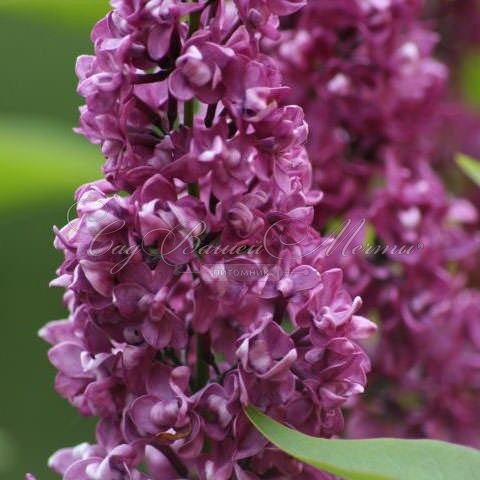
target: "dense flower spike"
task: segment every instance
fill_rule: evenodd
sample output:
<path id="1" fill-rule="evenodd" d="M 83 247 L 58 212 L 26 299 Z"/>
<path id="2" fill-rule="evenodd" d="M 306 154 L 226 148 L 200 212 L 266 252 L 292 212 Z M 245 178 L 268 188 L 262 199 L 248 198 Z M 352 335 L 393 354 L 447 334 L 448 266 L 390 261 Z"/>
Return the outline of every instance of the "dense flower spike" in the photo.
<path id="1" fill-rule="evenodd" d="M 66 480 L 152 479 L 198 478 L 203 480 L 320 479 L 328 477 L 293 460 L 265 442 L 244 417 L 242 406 L 251 403 L 302 431 L 329 438 L 342 429 L 341 406 L 364 390 L 370 360 L 355 342 L 370 335 L 376 327 L 357 313 L 362 303 L 342 289 L 342 272 L 327 261 L 324 242 L 312 227 L 314 207 L 323 195 L 311 188 L 312 168 L 303 146 L 308 132 L 300 107 L 284 104 L 288 89 L 283 86 L 276 63 L 259 49 L 261 39 L 278 39 L 279 15 L 290 15 L 305 5 L 303 0 L 252 0 L 183 2 L 179 0 L 111 0 L 113 10 L 93 29 L 95 55 L 78 58 L 79 94 L 86 98 L 78 131 L 103 149 L 106 179 L 78 188 L 75 218 L 56 233 L 55 247 L 64 251 L 65 260 L 53 285 L 66 288 L 65 299 L 70 318 L 48 324 L 39 334 L 53 346 L 48 356 L 58 370 L 56 389 L 85 415 L 98 416 L 97 443 L 59 451 L 49 463 Z"/>
<path id="2" fill-rule="evenodd" d="M 381 325 L 379 340 L 369 347 L 373 362 L 369 396 L 355 407 L 348 423 L 348 433 L 353 436 L 405 436 L 441 438 L 480 447 L 479 439 L 472 433 L 480 424 L 480 416 L 473 405 L 479 401 L 478 367 L 480 356 L 478 337 L 478 291 L 465 291 L 474 256 L 479 254 L 478 212 L 472 203 L 448 193 L 435 169 L 445 152 L 438 152 L 436 144 L 452 106 L 446 101 L 447 68 L 433 57 L 437 36 L 420 22 L 422 3 L 414 0 L 343 0 L 334 2 L 311 2 L 302 12 L 285 22 L 281 40 L 264 42 L 264 50 L 275 53 L 292 91 L 291 100 L 303 106 L 311 129 L 308 146 L 313 165 L 313 185 L 325 192 L 325 199 L 316 210 L 316 226 L 322 230 L 339 230 L 335 225 L 349 220 L 344 237 L 353 240 L 344 248 L 332 246 L 331 261 L 344 267 L 349 292 L 364 297 L 364 311 L 379 318 Z"/>

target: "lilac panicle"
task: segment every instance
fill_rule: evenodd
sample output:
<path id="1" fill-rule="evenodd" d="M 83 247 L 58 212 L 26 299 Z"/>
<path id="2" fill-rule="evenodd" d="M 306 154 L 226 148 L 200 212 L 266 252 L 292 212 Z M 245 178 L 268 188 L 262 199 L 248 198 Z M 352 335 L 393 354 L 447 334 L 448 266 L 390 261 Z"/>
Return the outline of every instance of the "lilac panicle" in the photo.
<path id="1" fill-rule="evenodd" d="M 242 408 L 249 403 L 296 429 L 327 438 L 340 432 L 343 425 L 341 407 L 364 390 L 370 360 L 356 342 L 374 332 L 376 326 L 358 313 L 362 301 L 344 291 L 342 271 L 327 262 L 321 237 L 313 227 L 314 209 L 323 195 L 312 187 L 312 168 L 304 147 L 308 130 L 300 107 L 285 102 L 288 94 L 275 61 L 260 50 L 261 39 L 279 39 L 279 16 L 293 14 L 307 3 L 302 0 L 254 0 L 182 2 L 178 0 L 111 0 L 112 10 L 91 32 L 96 54 L 77 59 L 78 93 L 85 98 L 78 131 L 100 147 L 105 157 L 105 179 L 79 187 L 76 194 L 76 217 L 56 232 L 55 246 L 64 252 L 65 260 L 52 284 L 67 289 L 64 298 L 70 317 L 44 326 L 39 335 L 52 345 L 48 357 L 58 370 L 55 389 L 84 415 L 99 417 L 95 443 L 61 450 L 50 459 L 50 467 L 66 480 L 152 479 L 197 478 L 203 480 L 320 479 L 329 477 L 299 463 L 268 444 L 247 420 Z"/>
<path id="2" fill-rule="evenodd" d="M 452 172 L 452 147 L 444 148 L 445 125 L 449 126 L 448 139 L 458 127 L 452 125 L 464 117 L 452 116 L 452 106 L 448 96 L 448 68 L 434 57 L 438 35 L 422 22 L 422 2 L 411 0 L 343 0 L 335 2 L 312 2 L 302 11 L 285 22 L 280 41 L 264 40 L 264 50 L 275 54 L 287 83 L 294 87 L 289 98 L 304 108 L 311 131 L 307 145 L 313 168 L 312 185 L 324 192 L 324 200 L 315 209 L 315 224 L 319 230 L 329 230 L 332 217 L 338 221 L 365 219 L 374 236 L 369 241 L 366 227 L 358 235 L 357 242 L 373 241 L 373 246 L 405 245 L 413 248 L 407 255 L 389 250 L 372 255 L 337 250 L 330 257 L 330 262 L 343 267 L 348 291 L 353 295 L 361 295 L 364 301 L 361 313 L 377 317 L 380 322 L 379 338 L 367 346 L 373 362 L 368 395 L 356 401 L 349 418 L 347 434 L 354 437 L 379 436 L 432 437 L 480 447 L 477 431 L 480 425 L 477 405 L 480 399 L 478 368 L 480 357 L 478 309 L 479 292 L 471 288 L 479 254 L 478 210 L 472 203 L 449 192 L 440 174 L 447 165 Z"/>

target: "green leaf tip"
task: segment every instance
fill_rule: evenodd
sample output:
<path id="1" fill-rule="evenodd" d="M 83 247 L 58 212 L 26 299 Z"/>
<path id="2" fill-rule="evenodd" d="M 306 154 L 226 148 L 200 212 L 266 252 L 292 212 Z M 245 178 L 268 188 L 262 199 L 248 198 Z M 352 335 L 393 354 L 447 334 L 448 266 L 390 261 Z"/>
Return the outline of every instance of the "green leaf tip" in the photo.
<path id="1" fill-rule="evenodd" d="M 480 186 L 480 161 L 476 160 L 469 156 L 464 154 L 458 154 L 456 158 L 457 163 L 461 169 L 476 185 Z"/>
<path id="2" fill-rule="evenodd" d="M 285 452 L 303 462 L 322 470 L 339 476 L 347 480 L 472 480 L 480 478 L 480 451 L 449 443 L 431 440 L 374 439 L 360 440 L 342 440 L 311 437 L 291 429 L 275 421 L 259 411 L 255 407 L 249 406 L 244 411 L 257 430 L 261 433 L 272 443 Z"/>

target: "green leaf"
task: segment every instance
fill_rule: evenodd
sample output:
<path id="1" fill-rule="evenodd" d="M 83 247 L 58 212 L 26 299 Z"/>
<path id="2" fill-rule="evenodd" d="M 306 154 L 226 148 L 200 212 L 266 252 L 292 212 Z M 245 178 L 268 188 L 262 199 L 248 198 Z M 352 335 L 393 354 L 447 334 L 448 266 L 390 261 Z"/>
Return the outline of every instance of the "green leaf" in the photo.
<path id="1" fill-rule="evenodd" d="M 314 438 L 290 429 L 278 423 L 252 407 L 248 406 L 245 413 L 258 430 L 272 443 L 290 455 L 321 470 L 340 476 L 347 480 L 472 480 L 479 479 L 480 465 L 480 451 L 444 442 L 428 440 L 372 439 L 364 440 L 339 440 Z"/>
<path id="2" fill-rule="evenodd" d="M 82 28 L 91 28 L 100 19 L 104 16 L 109 9 L 108 0 L 0 0 L 0 15 L 6 13 L 39 19 L 53 23 L 59 23 Z"/>
<path id="3" fill-rule="evenodd" d="M 0 168 L 2 181 L 0 191 L 0 210 L 36 204 L 44 200 L 55 199 L 68 193 L 72 194 L 79 185 L 100 177 L 102 158 L 97 147 L 92 146 L 68 129 L 44 121 L 0 117 Z"/>
<path id="4" fill-rule="evenodd" d="M 471 157 L 464 154 L 458 154 L 456 158 L 457 163 L 466 175 L 474 182 L 480 187 L 480 161 L 476 160 Z"/>

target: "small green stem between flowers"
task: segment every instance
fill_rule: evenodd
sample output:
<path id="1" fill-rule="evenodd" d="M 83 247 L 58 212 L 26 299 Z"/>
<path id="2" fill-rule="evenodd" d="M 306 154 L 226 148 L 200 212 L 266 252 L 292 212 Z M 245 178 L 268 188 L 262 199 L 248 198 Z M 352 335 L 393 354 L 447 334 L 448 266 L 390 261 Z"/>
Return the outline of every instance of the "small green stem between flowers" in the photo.
<path id="1" fill-rule="evenodd" d="M 208 334 L 197 334 L 196 339 L 196 376 L 195 383 L 197 391 L 203 388 L 207 384 L 209 376 L 209 368 L 208 359 L 210 355 L 210 340 Z"/>
<path id="2" fill-rule="evenodd" d="M 196 377 L 195 381 L 197 391 L 204 387 L 208 380 L 209 371 L 208 358 L 210 354 L 209 337 L 205 334 L 197 334 L 196 339 Z M 194 123 L 195 107 L 195 100 L 193 99 L 185 103 L 184 108 L 184 125 L 187 127 L 192 128 Z M 198 30 L 200 22 L 200 12 L 192 12 L 190 15 L 189 37 L 190 37 Z M 188 185 L 188 193 L 193 196 L 198 197 L 199 195 L 199 188 L 198 183 L 192 183 Z M 198 0 L 193 0 L 191 1 L 195 2 Z"/>

